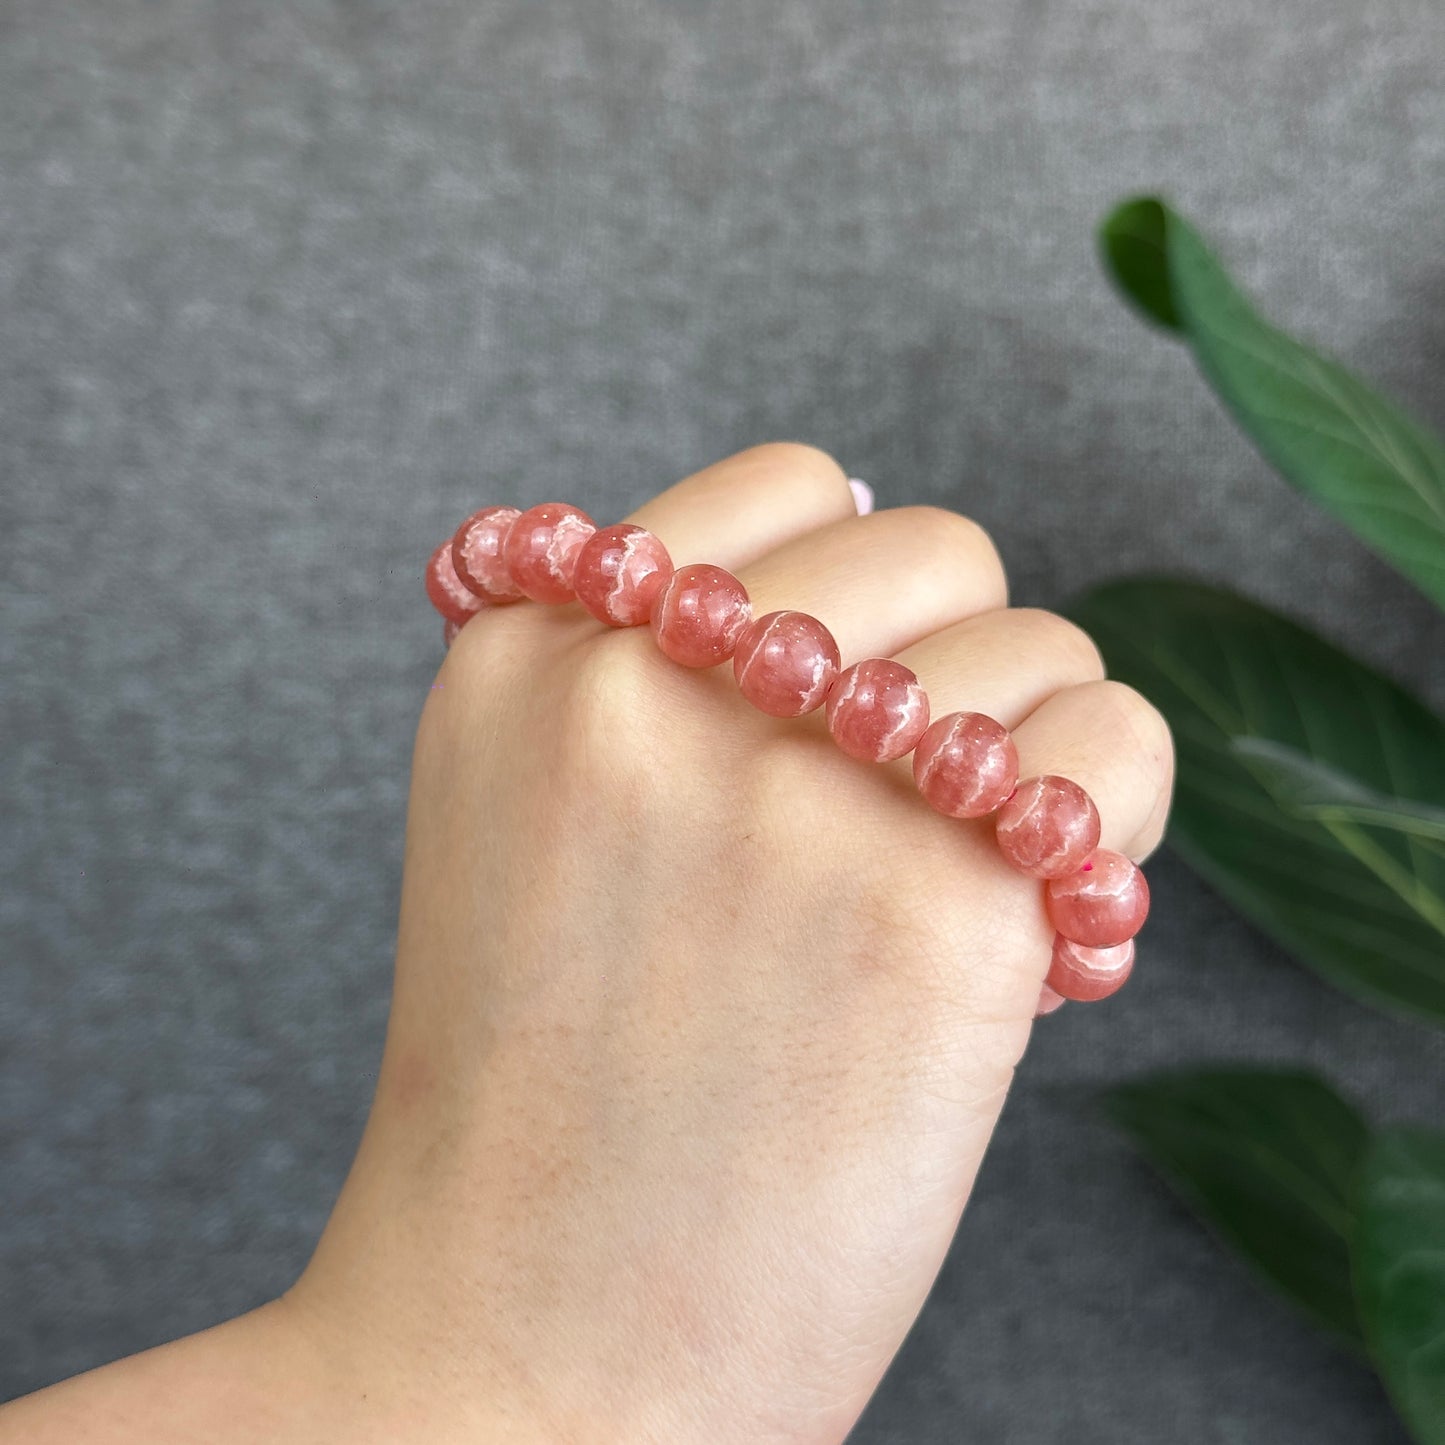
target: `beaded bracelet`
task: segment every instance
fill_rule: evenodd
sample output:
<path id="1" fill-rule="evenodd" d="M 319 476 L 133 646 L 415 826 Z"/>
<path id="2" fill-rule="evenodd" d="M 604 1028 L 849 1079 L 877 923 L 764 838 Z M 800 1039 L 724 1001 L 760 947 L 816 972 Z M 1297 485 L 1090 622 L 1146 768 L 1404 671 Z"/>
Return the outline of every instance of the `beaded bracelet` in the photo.
<path id="1" fill-rule="evenodd" d="M 443 620 L 446 645 L 480 610 L 525 599 L 554 604 L 578 601 L 598 620 L 614 628 L 649 624 L 660 651 L 680 665 L 704 669 L 731 659 L 738 687 L 750 704 L 775 717 L 796 717 L 824 707 L 828 729 L 841 750 L 858 759 L 883 763 L 913 753 L 913 773 L 920 794 L 935 810 L 957 819 L 993 816 L 998 849 L 1010 866 L 1045 883 L 1044 907 L 1056 933 L 1046 985 L 1061 999 L 1090 1002 L 1113 994 L 1131 974 L 1135 937 L 1149 910 L 1149 890 L 1142 871 L 1123 854 L 1099 847 L 1100 815 L 1088 792 L 1066 777 L 1045 774 L 1020 781 L 1018 753 L 1008 729 L 984 713 L 955 712 L 931 721 L 928 697 L 912 670 L 891 659 L 869 658 L 843 668 L 838 646 L 823 622 L 801 611 L 777 611 L 755 618 L 744 584 L 722 568 L 699 562 L 675 568 L 662 541 L 645 529 L 626 523 L 600 528 L 574 505 L 549 502 L 524 510 L 488 505 L 471 515 L 430 555 L 425 590 Z"/>

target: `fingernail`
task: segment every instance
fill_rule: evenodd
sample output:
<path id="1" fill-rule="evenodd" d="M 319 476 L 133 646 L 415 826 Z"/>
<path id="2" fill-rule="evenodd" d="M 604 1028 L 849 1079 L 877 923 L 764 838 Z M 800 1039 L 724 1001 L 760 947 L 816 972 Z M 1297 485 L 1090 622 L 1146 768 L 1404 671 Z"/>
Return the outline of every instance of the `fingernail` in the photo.
<path id="1" fill-rule="evenodd" d="M 858 515 L 867 515 L 874 510 L 875 498 L 873 490 L 866 482 L 856 478 L 850 478 L 848 484 L 853 495 Z"/>
<path id="2" fill-rule="evenodd" d="M 1064 1004 L 1065 999 L 1045 983 L 1041 988 L 1040 994 L 1034 1017 L 1039 1018 L 1051 1014 Z"/>

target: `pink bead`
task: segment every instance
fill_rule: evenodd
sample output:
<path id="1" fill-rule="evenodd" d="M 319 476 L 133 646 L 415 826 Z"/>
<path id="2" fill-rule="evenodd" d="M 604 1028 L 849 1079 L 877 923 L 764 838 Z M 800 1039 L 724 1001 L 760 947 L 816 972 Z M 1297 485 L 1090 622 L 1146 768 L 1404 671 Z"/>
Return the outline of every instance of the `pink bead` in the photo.
<path id="1" fill-rule="evenodd" d="M 799 717 L 820 707 L 841 666 L 840 652 L 830 631 L 814 617 L 799 611 L 775 611 L 753 621 L 743 632 L 737 644 L 733 662 L 735 678 L 744 697 L 761 711 L 777 717 Z"/>
<path id="2" fill-rule="evenodd" d="M 503 555 L 503 546 L 509 528 L 521 514 L 517 508 L 497 505 L 480 508 L 459 526 L 452 539 L 452 559 L 458 577 L 467 588 L 490 602 L 499 604 L 518 600 L 524 595 L 512 580 Z"/>
<path id="3" fill-rule="evenodd" d="M 1142 871 L 1126 856 L 1108 849 L 1099 849 L 1077 870 L 1064 877 L 1054 878 L 1046 889 L 1046 912 L 1059 933 L 1073 942 L 1093 949 L 1113 947 L 1133 938 L 1144 922 L 1149 909 L 1149 889 Z"/>
<path id="4" fill-rule="evenodd" d="M 579 509 L 566 503 L 549 502 L 532 507 L 518 516 L 508 531 L 503 548 L 503 556 L 513 582 L 528 598 L 557 605 L 574 599 L 573 575 L 578 553 L 597 529 L 592 519 Z"/>
<path id="5" fill-rule="evenodd" d="M 689 564 L 677 569 L 662 590 L 653 607 L 651 623 L 659 648 L 672 660 L 686 666 L 699 668 L 714 666 L 732 656 L 740 636 L 751 620 L 751 603 L 741 582 L 725 570 L 708 564 Z"/>
<path id="6" fill-rule="evenodd" d="M 1132 938 L 1111 947 L 1093 948 L 1080 945 L 1058 934 L 1054 944 L 1051 964 L 1045 988 L 1054 991 L 1060 998 L 1082 1002 L 1097 1001 L 1117 991 L 1128 978 L 1135 960 L 1135 945 Z"/>
<path id="7" fill-rule="evenodd" d="M 1050 1015 L 1063 1005 L 1066 1000 L 1046 983 L 1041 988 L 1034 1015 L 1035 1019 Z"/>
<path id="8" fill-rule="evenodd" d="M 610 626 L 628 627 L 648 622 L 656 599 L 673 570 L 671 558 L 661 540 L 645 529 L 623 522 L 597 531 L 585 542 L 577 554 L 573 582 L 577 598 L 592 615 Z"/>
<path id="9" fill-rule="evenodd" d="M 1024 780 L 999 810 L 995 831 L 1001 853 L 1012 866 L 1029 875 L 1042 878 L 1054 878 L 1077 871 L 1099 842 L 1100 820 L 1093 801 L 1081 787 L 1069 779 L 1054 775 L 1045 775 Z"/>
<path id="10" fill-rule="evenodd" d="M 912 670 L 892 660 L 875 658 L 858 662 L 841 673 L 828 693 L 826 707 L 827 723 L 836 743 L 846 753 L 861 760 L 884 762 L 904 756 L 918 741 L 929 725 L 929 701 Z"/>
<path id="11" fill-rule="evenodd" d="M 1010 733 L 997 720 L 980 713 L 956 712 L 935 720 L 919 740 L 913 756 L 913 771 L 918 790 L 932 807 L 946 815 L 961 819 L 982 817 L 1000 807 L 1015 789 L 1018 772 L 1018 754 Z"/>
<path id="12" fill-rule="evenodd" d="M 444 619 L 460 624 L 487 605 L 485 601 L 463 585 L 456 573 L 452 560 L 451 541 L 440 543 L 429 557 L 425 573 L 426 592 L 433 606 Z"/>

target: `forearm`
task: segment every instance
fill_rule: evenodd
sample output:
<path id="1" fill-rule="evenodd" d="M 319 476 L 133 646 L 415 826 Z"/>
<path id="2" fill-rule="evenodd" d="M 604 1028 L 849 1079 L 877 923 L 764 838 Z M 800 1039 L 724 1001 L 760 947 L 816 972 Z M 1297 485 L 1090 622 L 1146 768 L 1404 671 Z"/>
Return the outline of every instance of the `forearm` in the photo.
<path id="1" fill-rule="evenodd" d="M 302 1288 L 223 1324 L 96 1369 L 0 1407 L 0 1445 L 302 1445 L 462 1445 L 534 1445 L 548 1436 L 515 1413 L 492 1409 L 480 1391 L 458 1389 L 454 1369 L 378 1347 L 373 1321 L 335 1318 L 335 1312 L 315 1307 Z"/>
<path id="2" fill-rule="evenodd" d="M 0 1445 L 177 1445 L 204 1440 L 210 1445 L 246 1445 L 263 1440 L 278 1445 L 366 1439 L 366 1398 L 346 1384 L 294 1303 L 284 1298 L 216 1327 L 85 1373 L 0 1408 Z"/>

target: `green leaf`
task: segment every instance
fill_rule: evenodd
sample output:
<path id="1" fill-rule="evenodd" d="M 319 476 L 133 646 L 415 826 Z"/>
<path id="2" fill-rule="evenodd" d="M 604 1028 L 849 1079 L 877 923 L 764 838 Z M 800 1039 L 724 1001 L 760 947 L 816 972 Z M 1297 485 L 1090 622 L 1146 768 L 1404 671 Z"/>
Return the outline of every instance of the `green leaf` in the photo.
<path id="1" fill-rule="evenodd" d="M 1260 317 L 1191 225 L 1156 198 L 1133 198 L 1114 211 L 1101 228 L 1106 266 L 1126 296 L 1157 321 L 1178 331 L 1191 347 L 1199 367 L 1245 432 L 1286 479 L 1338 516 L 1385 559 L 1445 607 L 1445 447 L 1435 435 L 1333 361 L 1299 343 Z"/>
<path id="2" fill-rule="evenodd" d="M 1109 1111 L 1186 1203 L 1263 1277 L 1333 1333 L 1360 1348 L 1361 1338 L 1351 1281 L 1349 1244 L 1354 1232 L 1352 1193 L 1355 1173 L 1368 1138 L 1368 1129 L 1352 1108 L 1319 1079 L 1307 1073 L 1223 1068 L 1158 1074 L 1117 1086 L 1106 1095 Z"/>
<path id="3" fill-rule="evenodd" d="M 1400 1413 L 1420 1445 L 1445 1445 L 1445 1137 L 1418 1130 L 1397 1129 L 1382 1132 L 1367 1152 L 1362 1169 L 1354 1263 L 1359 1310 L 1372 1356 Z"/>
<path id="4" fill-rule="evenodd" d="M 1243 736 L 1232 739 L 1233 752 L 1249 765 L 1280 806 L 1297 817 L 1328 821 L 1357 822 L 1407 833 L 1420 838 L 1445 841 L 1445 809 L 1387 795 L 1293 748 L 1265 739 Z"/>
<path id="5" fill-rule="evenodd" d="M 1387 796 L 1411 798 L 1431 807 L 1445 806 L 1445 724 L 1394 683 L 1294 623 L 1235 594 L 1188 582 L 1140 579 L 1108 584 L 1078 601 L 1070 612 L 1099 642 L 1111 674 L 1137 687 L 1163 711 L 1174 733 L 1180 765 L 1169 839 L 1184 858 L 1250 919 L 1333 984 L 1366 1001 L 1445 1022 L 1445 852 L 1403 832 L 1353 821 L 1300 817 L 1285 811 L 1236 750 L 1235 739 L 1246 736 L 1278 742 Z"/>
<path id="6" fill-rule="evenodd" d="M 1182 323 L 1173 302 L 1165 247 L 1167 211 L 1160 201 L 1151 197 L 1141 197 L 1119 205 L 1101 226 L 1099 239 L 1106 263 L 1123 292 L 1147 318 L 1166 329 L 1179 330 Z"/>

